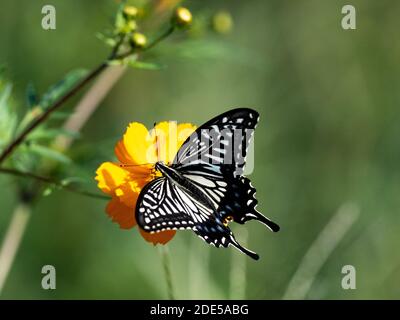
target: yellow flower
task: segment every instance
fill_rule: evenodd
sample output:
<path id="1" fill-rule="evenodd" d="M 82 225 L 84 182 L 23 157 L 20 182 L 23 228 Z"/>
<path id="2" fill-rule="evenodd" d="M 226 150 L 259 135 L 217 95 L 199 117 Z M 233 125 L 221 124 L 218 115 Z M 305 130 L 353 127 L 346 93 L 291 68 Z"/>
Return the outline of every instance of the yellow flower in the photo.
<path id="1" fill-rule="evenodd" d="M 115 146 L 115 153 L 119 163 L 108 162 L 102 163 L 96 171 L 96 178 L 99 189 L 112 197 L 106 208 L 107 214 L 111 217 L 112 221 L 116 222 L 124 229 L 130 229 L 136 225 L 135 214 L 135 209 L 138 196 L 144 186 L 160 174 L 154 172 L 154 166 L 157 161 L 162 161 L 167 164 L 171 164 L 178 150 L 185 140 L 196 128 L 194 125 L 186 123 L 178 124 L 175 122 L 163 122 L 159 123 L 150 131 L 141 123 L 134 122 L 130 123 L 123 137 Z M 141 234 L 145 240 L 154 244 L 164 244 L 171 240 L 177 231 L 170 230 L 152 234 L 146 232 L 140 229 Z"/>

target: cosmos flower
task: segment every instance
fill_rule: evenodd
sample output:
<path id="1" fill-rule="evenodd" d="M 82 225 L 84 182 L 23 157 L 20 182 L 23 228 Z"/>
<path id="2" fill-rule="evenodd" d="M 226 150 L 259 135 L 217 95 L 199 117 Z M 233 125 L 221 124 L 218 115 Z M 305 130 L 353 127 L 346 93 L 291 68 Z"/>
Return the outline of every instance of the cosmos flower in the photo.
<path id="1" fill-rule="evenodd" d="M 110 218 L 115 222 L 123 229 L 130 229 L 136 226 L 135 209 L 138 196 L 142 188 L 148 183 L 161 174 L 155 171 L 154 166 L 157 161 L 161 161 L 168 165 L 172 163 L 177 151 L 186 139 L 196 128 L 194 125 L 186 123 L 178 124 L 175 122 L 163 122 L 159 123 L 150 131 L 141 123 L 134 122 L 130 123 L 123 137 L 115 146 L 115 152 L 118 162 L 105 162 L 100 165 L 96 172 L 96 179 L 98 183 L 98 187 L 105 193 L 112 197 L 106 207 L 106 211 Z M 139 228 L 141 234 L 145 240 L 154 244 L 165 244 L 172 239 L 176 232 L 174 229 L 152 234 L 146 232 Z"/>

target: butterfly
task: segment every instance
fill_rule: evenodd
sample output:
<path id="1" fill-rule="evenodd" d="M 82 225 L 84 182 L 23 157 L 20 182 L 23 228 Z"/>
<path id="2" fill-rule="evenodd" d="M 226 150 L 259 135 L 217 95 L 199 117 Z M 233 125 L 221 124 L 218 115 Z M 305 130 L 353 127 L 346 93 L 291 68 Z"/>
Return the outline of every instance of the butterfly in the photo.
<path id="1" fill-rule="evenodd" d="M 257 211 L 256 207 L 258 202 L 255 197 L 256 191 L 249 180 L 243 174 L 249 143 L 259 119 L 258 111 L 246 108 L 238 108 L 226 112 L 210 120 L 195 130 L 182 145 L 178 151 L 173 162 L 169 166 L 159 161 L 155 165 L 155 170 L 161 171 L 161 176 L 153 180 L 143 187 L 139 195 L 135 212 L 137 224 L 146 232 L 154 233 L 166 230 L 190 229 L 209 244 L 219 248 L 232 246 L 254 259 L 259 260 L 258 254 L 240 245 L 228 225 L 231 221 L 242 224 L 250 220 L 257 220 L 275 232 L 279 231 L 279 226 Z"/>

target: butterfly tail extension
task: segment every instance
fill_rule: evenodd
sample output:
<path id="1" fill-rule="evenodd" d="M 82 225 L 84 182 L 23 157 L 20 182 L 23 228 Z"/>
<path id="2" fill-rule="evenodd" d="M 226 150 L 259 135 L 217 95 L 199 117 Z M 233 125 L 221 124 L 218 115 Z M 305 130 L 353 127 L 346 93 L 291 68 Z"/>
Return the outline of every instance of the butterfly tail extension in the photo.
<path id="1" fill-rule="evenodd" d="M 267 226 L 270 230 L 274 232 L 278 232 L 280 230 L 280 226 L 269 219 L 262 214 L 257 211 L 255 211 L 251 214 L 255 217 L 252 218 L 262 223 Z"/>
<path id="2" fill-rule="evenodd" d="M 244 224 L 248 221 L 253 220 L 257 220 L 267 226 L 271 231 L 276 232 L 280 230 L 280 227 L 275 223 L 257 211 L 257 207 L 258 202 L 255 196 L 256 190 L 251 184 L 250 180 L 244 176 L 230 181 L 226 194 L 218 209 L 219 218 L 223 221 L 229 221 L 230 219 L 239 224 Z"/>
<path id="3" fill-rule="evenodd" d="M 231 234 L 230 239 L 230 244 L 240 251 L 241 252 L 245 254 L 255 260 L 259 260 L 259 255 L 256 253 L 240 245 L 236 240 L 233 235 L 234 234 Z"/>

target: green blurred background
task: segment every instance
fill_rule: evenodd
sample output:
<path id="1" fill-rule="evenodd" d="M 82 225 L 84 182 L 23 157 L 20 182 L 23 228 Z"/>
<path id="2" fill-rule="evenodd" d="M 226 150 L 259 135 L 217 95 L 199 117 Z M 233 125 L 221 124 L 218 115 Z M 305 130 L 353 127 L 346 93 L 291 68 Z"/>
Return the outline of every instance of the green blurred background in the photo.
<path id="1" fill-rule="evenodd" d="M 329 221 L 343 204 L 352 202 L 361 210 L 358 218 L 315 274 L 306 299 L 392 299 L 400 297 L 399 215 L 400 201 L 399 140 L 400 124 L 400 42 L 398 37 L 400 4 L 397 0 L 366 1 L 351 0 L 357 11 L 357 31 L 341 29 L 341 8 L 350 1 L 319 1 L 262 0 L 254 1 L 193 0 L 184 2 L 196 15 L 226 9 L 233 15 L 234 29 L 227 37 L 208 33 L 203 40 L 205 55 L 187 54 L 171 54 L 175 49 L 173 40 L 160 45 L 154 58 L 169 66 L 161 71 L 129 70 L 113 89 L 87 124 L 75 146 L 78 164 L 93 175 L 100 163 L 114 158 L 113 146 L 131 121 L 140 121 L 151 127 L 155 121 L 174 120 L 199 124 L 232 107 L 245 106 L 256 108 L 262 116 L 255 137 L 255 170 L 250 177 L 258 190 L 259 210 L 281 225 L 281 232 L 273 234 L 255 222 L 233 228 L 250 248 L 260 254 L 261 260 L 253 261 L 231 248 L 226 250 L 207 246 L 191 232 L 181 232 L 168 244 L 176 298 L 224 298 L 281 299 L 307 251 Z M 159 250 L 143 240 L 136 229 L 125 231 L 110 221 L 104 212 L 105 202 L 57 190 L 37 203 L 1 298 L 34 299 L 77 299 L 86 298 L 163 299 L 167 297 L 165 280 Z M 41 8 L 50 1 L 2 0 L 0 4 L 0 61 L 14 85 L 13 94 L 19 104 L 24 105 L 26 87 L 32 81 L 41 93 L 73 68 L 91 68 L 107 56 L 109 49 L 94 36 L 109 26 L 115 9 L 114 1 L 51 0 L 57 11 L 57 31 L 44 31 L 41 27 Z M 16 201 L 13 178 L 0 176 L 0 239 L 4 236 Z M 57 272 L 57 290 L 41 289 L 41 267 L 46 264 L 55 265 Z M 341 268 L 349 263 L 357 270 L 357 290 L 343 290 Z M 81 156 L 88 144 L 100 150 L 94 159 Z M 223 42 L 223 50 L 215 44 Z"/>

